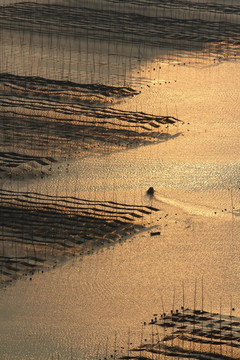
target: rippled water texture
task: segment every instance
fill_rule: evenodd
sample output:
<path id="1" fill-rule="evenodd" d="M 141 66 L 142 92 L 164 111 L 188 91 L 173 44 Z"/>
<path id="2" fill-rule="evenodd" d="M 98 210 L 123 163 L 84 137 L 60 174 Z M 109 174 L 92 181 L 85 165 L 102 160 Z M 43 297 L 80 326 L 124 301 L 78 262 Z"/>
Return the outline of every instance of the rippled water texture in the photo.
<path id="1" fill-rule="evenodd" d="M 99 205 L 111 208 L 108 215 L 117 217 L 115 203 L 131 204 L 131 211 L 123 204 L 122 209 L 128 217 L 138 216 L 138 209 L 159 209 L 148 213 L 126 232 L 120 229 L 114 243 L 91 248 L 82 255 L 69 253 L 68 259 L 59 251 L 60 260 L 55 258 L 53 248 L 51 261 L 43 269 L 23 277 L 0 289 L 0 360 L 88 359 L 110 358 L 115 348 L 117 357 L 128 354 L 128 344 L 139 345 L 142 336 L 151 342 L 151 328 L 146 326 L 142 335 L 142 324 L 151 320 L 153 313 L 158 314 L 184 306 L 229 314 L 233 306 L 235 315 L 240 316 L 239 242 L 240 197 L 239 86 L 239 4 L 236 0 L 214 1 L 106 1 L 50 1 L 21 2 L 4 0 L 0 10 L 0 72 L 6 74 L 0 76 L 1 138 L 1 202 L 7 192 L 4 207 L 12 195 L 12 202 L 24 202 L 23 191 L 40 203 L 40 198 L 51 199 L 51 208 L 57 207 L 56 197 L 72 197 L 93 202 L 89 212 L 94 212 Z M 6 256 L 4 249 L 13 253 L 21 239 L 15 231 L 16 240 L 1 241 L 1 260 Z M 87 237 L 90 228 L 83 214 L 76 228 L 65 230 L 69 237 L 78 236 L 73 229 L 81 229 Z M 91 233 L 105 230 L 106 215 L 103 226 L 91 224 Z M 52 219 L 50 233 L 62 234 Z M 19 232 L 26 215 L 15 218 Z M 152 197 L 145 192 L 151 185 L 156 190 Z M 58 217 L 59 227 L 66 223 Z M 40 226 L 34 225 L 38 232 L 45 228 Z M 2 223 L 1 236 L 6 239 Z"/>

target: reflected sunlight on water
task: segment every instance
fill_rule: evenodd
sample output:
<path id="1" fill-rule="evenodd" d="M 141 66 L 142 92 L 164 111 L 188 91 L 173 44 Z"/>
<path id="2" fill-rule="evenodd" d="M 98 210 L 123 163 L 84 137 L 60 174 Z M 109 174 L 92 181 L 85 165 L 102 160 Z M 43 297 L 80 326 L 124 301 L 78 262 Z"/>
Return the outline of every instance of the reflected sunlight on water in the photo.
<path id="1" fill-rule="evenodd" d="M 240 214 L 239 112 L 238 108 L 240 87 L 237 75 L 240 71 L 239 54 L 239 4 L 235 0 L 211 1 L 180 0 L 159 2 L 105 0 L 75 1 L 42 0 L 30 3 L 4 0 L 0 7 L 0 17 L 3 28 L 0 35 L 1 60 L 0 72 L 11 74 L 0 77 L 1 127 L 1 205 L 20 203 L 14 210 L 14 220 L 7 218 L 0 231 L 2 236 L 0 258 L 2 265 L 8 252 L 19 257 L 18 246 L 25 239 L 35 256 L 40 235 L 57 240 L 70 233 L 67 243 L 84 231 L 86 237 L 99 231 L 102 242 L 98 247 L 90 246 L 80 257 L 68 250 L 68 262 L 60 250 L 60 259 L 54 258 L 55 245 L 50 249 L 53 259 L 45 264 L 44 270 L 34 271 L 0 290 L 0 335 L 1 339 L 0 358 L 6 360 L 85 359 L 110 358 L 116 348 L 118 357 L 128 352 L 128 343 L 138 346 L 142 335 L 141 325 L 155 314 L 182 307 L 184 286 L 185 304 L 190 308 L 201 308 L 201 282 L 204 278 L 204 305 L 208 311 L 219 311 L 220 301 L 223 313 L 229 315 L 230 298 L 235 309 L 235 315 L 240 316 L 239 246 Z M 99 225 L 97 207 L 106 206 L 103 221 L 109 216 L 119 221 L 116 204 L 131 217 L 138 219 L 138 205 L 144 212 L 137 231 L 119 231 L 112 245 L 104 243 L 109 234 Z M 58 196 L 83 198 L 91 204 L 79 221 L 73 212 L 68 219 L 56 217 Z M 35 217 L 48 201 L 52 212 L 51 218 Z M 77 208 L 77 199 L 71 199 L 71 205 L 61 204 L 63 216 Z M 27 218 L 22 209 L 36 204 L 35 213 Z M 144 337 L 151 341 L 151 329 L 144 328 Z M 160 210 L 146 215 L 146 208 L 152 206 Z M 146 191 L 151 186 L 155 188 L 154 196 L 147 196 Z M 37 232 L 24 234 L 25 225 Z M 8 269 L 15 270 L 9 256 Z M 93 218 L 90 230 L 88 210 Z M 79 223 L 73 228 L 71 216 Z M 197 297 L 193 294 L 197 282 Z M 97 202 L 107 201 L 104 206 Z"/>

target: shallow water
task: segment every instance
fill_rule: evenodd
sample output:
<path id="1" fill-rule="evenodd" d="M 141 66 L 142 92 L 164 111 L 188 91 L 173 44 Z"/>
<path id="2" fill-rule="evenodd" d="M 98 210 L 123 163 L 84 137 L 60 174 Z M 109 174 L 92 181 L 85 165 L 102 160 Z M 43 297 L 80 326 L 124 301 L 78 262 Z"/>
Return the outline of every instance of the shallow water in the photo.
<path id="1" fill-rule="evenodd" d="M 136 345 L 140 339 L 141 323 L 152 319 L 152 313 L 162 313 L 163 309 L 169 309 L 173 307 L 179 308 L 182 304 L 182 283 L 185 288 L 185 304 L 191 307 L 194 301 L 194 282 L 198 280 L 197 307 L 201 308 L 201 287 L 202 275 L 204 280 L 204 306 L 218 312 L 222 297 L 222 312 L 229 314 L 230 296 L 239 315 L 239 266 L 238 262 L 239 244 L 236 237 L 239 232 L 239 222 L 234 222 L 234 239 L 231 241 L 232 222 L 228 219 L 208 219 L 207 223 L 204 217 L 198 217 L 183 213 L 179 208 L 175 208 L 176 213 L 168 213 L 169 217 L 159 221 L 162 236 L 151 237 L 148 231 L 131 239 L 80 259 L 76 259 L 46 273 L 34 275 L 32 282 L 28 278 L 19 281 L 4 292 L 1 298 L 2 339 L 1 356 L 5 359 L 17 359 L 24 354 L 24 358 L 46 359 L 58 351 L 62 358 L 68 358 L 71 348 L 75 358 L 82 358 L 85 351 L 87 359 L 91 354 L 95 359 L 98 345 L 100 344 L 100 351 L 104 356 L 107 339 L 109 339 L 109 353 L 112 349 L 116 330 L 117 336 L 117 349 L 122 345 L 126 347 L 129 327 L 131 330 L 131 339 Z M 150 335 L 150 331 L 146 330 L 146 337 Z M 38 345 L 44 343 L 44 349 Z M 175 288 L 175 301 L 173 298 Z"/>
<path id="2" fill-rule="evenodd" d="M 81 258 L 75 258 L 47 271 L 24 277 L 0 292 L 0 335 L 1 339 L 0 358 L 5 360 L 32 359 L 86 359 L 108 356 L 113 353 L 115 341 L 118 353 L 126 353 L 129 340 L 138 346 L 140 342 L 142 322 L 151 320 L 153 313 L 159 313 L 183 306 L 183 286 L 185 306 L 193 307 L 195 286 L 197 281 L 197 307 L 201 308 L 203 300 L 207 310 L 219 312 L 220 306 L 223 313 L 229 314 L 231 298 L 236 315 L 240 315 L 239 247 L 240 171 L 239 113 L 238 108 L 240 90 L 238 76 L 240 66 L 237 47 L 220 47 L 209 53 L 205 50 L 188 52 L 191 45 L 175 52 L 174 47 L 165 48 L 120 42 L 99 42 L 94 38 L 80 39 L 66 36 L 14 30 L 6 28 L 1 39 L 2 54 L 1 71 L 24 75 L 35 75 L 82 82 L 97 82 L 119 85 L 128 84 L 141 91 L 140 95 L 114 105 L 117 109 L 139 111 L 160 115 L 172 115 L 184 121 L 184 125 L 164 130 L 172 137 L 162 143 L 112 153 L 106 156 L 93 156 L 65 161 L 52 166 L 52 175 L 44 179 L 3 180 L 2 188 L 20 191 L 34 191 L 50 194 L 72 195 L 92 199 L 112 200 L 147 205 L 152 204 L 160 208 L 160 213 L 148 219 L 148 225 L 161 232 L 161 236 L 151 236 L 149 230 Z M 220 8 L 216 13 L 238 22 L 237 13 L 232 16 L 223 13 L 222 2 Z M 204 8 L 196 16 L 215 17 L 215 13 Z M 152 199 L 145 194 L 150 185 L 157 191 Z M 106 2 L 102 6 L 120 6 L 118 2 Z M 144 329 L 144 335 L 149 338 L 151 329 Z M 231 0 L 223 3 L 232 6 L 238 4 Z M 201 294 L 202 280 L 204 285 L 204 299 Z M 176 15 L 179 1 L 171 14 Z M 87 3 L 94 8 L 97 4 L 93 1 Z M 138 13 L 144 12 L 144 7 L 139 6 Z M 207 2 L 198 0 L 197 7 Z M 188 14 L 190 1 L 186 3 Z M 186 9 L 182 9 L 181 14 L 186 14 Z M 148 8 L 152 16 L 153 8 Z"/>
<path id="3" fill-rule="evenodd" d="M 197 307 L 201 307 L 201 287 L 202 275 L 204 280 L 204 306 L 218 312 L 221 298 L 223 313 L 229 314 L 230 297 L 239 315 L 239 267 L 238 263 L 239 243 L 239 217 L 232 215 L 232 206 L 240 208 L 238 145 L 236 133 L 237 125 L 237 85 L 226 81 L 222 82 L 217 95 L 214 86 L 216 77 L 227 79 L 227 72 L 234 74 L 240 63 L 225 62 L 211 68 L 198 66 L 186 66 L 177 71 L 184 87 L 177 105 L 182 119 L 192 123 L 183 127 L 184 135 L 160 144 L 115 153 L 106 157 L 92 157 L 64 162 L 51 178 L 37 180 L 37 191 L 52 194 L 80 195 L 86 198 L 133 202 L 143 204 L 153 203 L 161 209 L 159 218 L 152 217 L 149 225 L 156 225 L 161 231 L 161 236 L 151 237 L 149 231 L 80 259 L 75 259 L 43 274 L 34 274 L 32 282 L 28 278 L 19 281 L 1 293 L 2 342 L 1 357 L 5 359 L 32 359 L 57 358 L 58 352 L 64 360 L 72 354 L 73 358 L 96 358 L 96 354 L 104 356 L 112 352 L 116 336 L 118 351 L 126 351 L 130 327 L 132 343 L 138 344 L 141 336 L 141 323 L 151 320 L 152 314 L 173 308 L 173 294 L 175 289 L 174 307 L 179 308 L 182 304 L 182 288 L 184 283 L 186 305 L 191 307 L 193 303 L 195 280 L 198 284 Z M 24 192 L 36 190 L 36 181 L 4 182 L 4 188 L 12 187 Z M 152 201 L 145 195 L 145 191 L 151 184 L 157 191 Z M 204 97 L 204 108 L 201 112 L 201 88 L 212 79 Z M 178 89 L 171 88 L 162 90 L 166 97 Z M 229 90 L 231 94 L 228 102 L 220 101 Z M 189 101 L 188 83 L 193 89 L 192 101 Z M 164 75 L 175 76 L 167 69 L 173 65 L 167 65 Z M 126 103 L 122 108 L 136 105 L 137 100 L 132 100 L 133 104 Z M 152 84 L 149 90 L 157 97 L 156 90 Z M 143 108 L 155 104 L 151 100 L 148 104 L 142 103 Z M 187 76 L 187 84 L 181 80 Z M 146 328 L 146 337 L 151 336 Z M 173 100 L 168 105 L 173 108 Z M 213 112 L 214 106 L 219 107 Z"/>
<path id="4" fill-rule="evenodd" d="M 81 193 L 96 197 L 96 192 L 104 192 L 113 196 L 112 191 L 116 192 L 145 190 L 150 186 L 166 189 L 173 189 L 190 192 L 194 191 L 225 190 L 236 189 L 240 188 L 239 177 L 239 161 L 240 145 L 238 137 L 239 126 L 238 115 L 239 83 L 235 74 L 239 72 L 240 65 L 238 60 L 225 60 L 217 63 L 212 59 L 195 59 L 185 57 L 178 61 L 165 62 L 154 59 L 152 64 L 148 63 L 146 67 L 140 67 L 139 72 L 144 74 L 147 84 L 135 88 L 142 93 L 133 98 L 125 100 L 112 107 L 123 110 L 137 111 L 160 115 L 167 115 L 172 114 L 185 122 L 172 128 L 165 128 L 164 132 L 170 136 L 158 144 L 114 152 L 106 156 L 93 156 L 70 160 L 52 166 L 53 170 L 52 176 L 37 181 L 37 187 L 40 191 L 55 195 L 59 191 L 63 194 L 81 195 Z M 20 181 L 16 182 L 7 180 L 3 183 L 6 188 L 10 186 L 25 191 L 35 191 L 36 181 Z M 111 145 L 106 144 L 107 149 L 111 152 Z"/>

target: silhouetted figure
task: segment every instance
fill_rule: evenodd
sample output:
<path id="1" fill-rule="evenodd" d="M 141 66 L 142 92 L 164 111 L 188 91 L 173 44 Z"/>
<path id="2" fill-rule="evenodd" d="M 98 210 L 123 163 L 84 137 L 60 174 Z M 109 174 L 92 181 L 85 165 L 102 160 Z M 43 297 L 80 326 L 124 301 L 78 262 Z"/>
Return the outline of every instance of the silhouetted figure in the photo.
<path id="1" fill-rule="evenodd" d="M 154 193 L 154 189 L 155 188 L 151 187 L 147 190 L 147 194 L 152 196 Z"/>

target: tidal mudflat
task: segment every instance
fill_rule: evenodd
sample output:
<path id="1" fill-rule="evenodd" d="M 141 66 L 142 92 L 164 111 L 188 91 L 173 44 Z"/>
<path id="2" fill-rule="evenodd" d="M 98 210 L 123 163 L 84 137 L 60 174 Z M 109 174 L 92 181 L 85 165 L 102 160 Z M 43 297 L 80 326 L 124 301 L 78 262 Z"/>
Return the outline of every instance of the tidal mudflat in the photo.
<path id="1" fill-rule="evenodd" d="M 237 1 L 174 1 L 170 2 L 72 1 L 50 1 L 21 2 L 4 0 L 0 8 L 1 30 L 0 119 L 1 137 L 0 160 L 1 237 L 0 250 L 0 313 L 1 359 L 77 359 L 186 357 L 190 358 L 239 359 L 239 232 L 240 228 L 239 97 L 239 8 Z M 154 194 L 146 193 L 149 187 L 154 187 Z"/>

